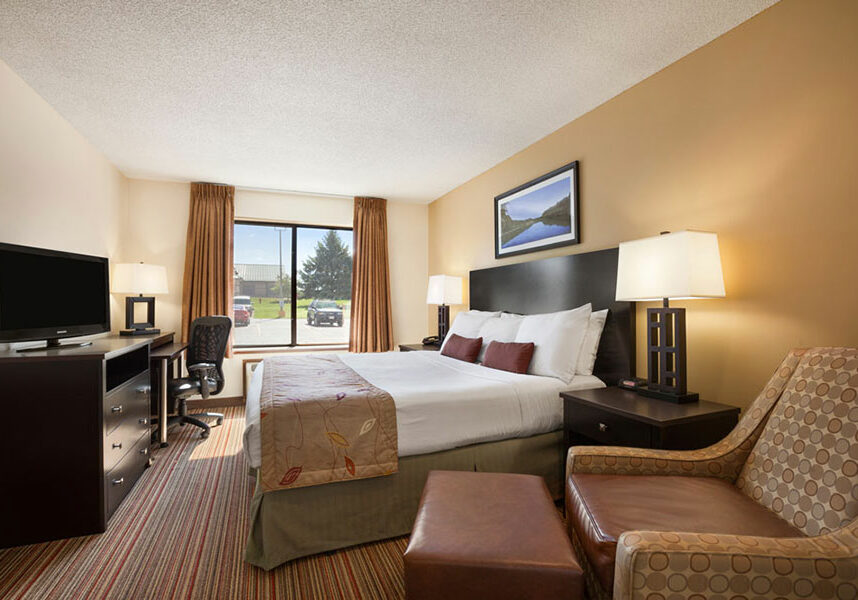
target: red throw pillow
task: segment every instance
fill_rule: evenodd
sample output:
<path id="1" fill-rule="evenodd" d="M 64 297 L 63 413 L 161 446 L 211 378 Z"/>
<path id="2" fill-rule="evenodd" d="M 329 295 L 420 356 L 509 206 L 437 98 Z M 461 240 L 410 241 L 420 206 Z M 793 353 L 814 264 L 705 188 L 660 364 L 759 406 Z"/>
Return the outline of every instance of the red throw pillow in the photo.
<path id="1" fill-rule="evenodd" d="M 492 341 L 488 346 L 483 359 L 483 365 L 488 367 L 522 374 L 526 373 L 530 364 L 533 354 L 535 346 L 533 342 L 523 343 L 508 343 Z"/>
<path id="2" fill-rule="evenodd" d="M 478 338 L 468 338 L 460 336 L 456 334 L 451 334 L 441 350 L 441 354 L 447 356 L 471 363 L 475 362 L 479 354 L 482 344 L 482 337 Z"/>

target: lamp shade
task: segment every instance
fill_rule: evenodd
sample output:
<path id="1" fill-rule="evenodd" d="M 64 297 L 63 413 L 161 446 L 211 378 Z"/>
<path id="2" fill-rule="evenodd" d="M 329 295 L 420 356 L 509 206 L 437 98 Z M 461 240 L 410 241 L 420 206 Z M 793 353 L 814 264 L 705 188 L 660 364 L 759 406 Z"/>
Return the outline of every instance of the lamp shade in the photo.
<path id="1" fill-rule="evenodd" d="M 164 294 L 168 293 L 166 270 L 164 266 L 135 263 L 119 263 L 114 266 L 113 275 L 111 282 L 111 292 L 116 293 L 139 294 Z"/>
<path id="2" fill-rule="evenodd" d="M 453 276 L 443 275 L 434 275 L 429 277 L 429 282 L 426 300 L 427 304 L 462 304 L 462 278 Z"/>
<path id="3" fill-rule="evenodd" d="M 679 299 L 724 297 L 725 293 L 717 235 L 711 232 L 682 231 L 620 243 L 619 248 L 616 301 L 642 301 L 669 298 Z"/>

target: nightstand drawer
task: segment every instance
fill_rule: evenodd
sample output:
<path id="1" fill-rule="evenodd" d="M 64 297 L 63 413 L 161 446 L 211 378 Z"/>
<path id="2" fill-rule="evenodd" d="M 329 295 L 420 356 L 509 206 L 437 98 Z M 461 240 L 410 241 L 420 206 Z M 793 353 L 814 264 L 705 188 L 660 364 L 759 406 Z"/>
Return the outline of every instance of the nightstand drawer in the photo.
<path id="1" fill-rule="evenodd" d="M 651 427 L 646 424 L 624 418 L 606 411 L 576 403 L 568 407 L 565 416 L 565 427 L 573 433 L 592 440 L 600 444 L 649 448 L 652 442 L 652 434 Z"/>
<path id="2" fill-rule="evenodd" d="M 726 436 L 738 421 L 739 408 L 701 400 L 693 403 L 677 404 L 640 395 L 635 392 L 614 387 L 602 388 L 564 392 L 560 394 L 563 399 L 565 441 L 567 445 L 610 445 L 661 449 L 684 450 L 700 448 L 709 445 Z"/>

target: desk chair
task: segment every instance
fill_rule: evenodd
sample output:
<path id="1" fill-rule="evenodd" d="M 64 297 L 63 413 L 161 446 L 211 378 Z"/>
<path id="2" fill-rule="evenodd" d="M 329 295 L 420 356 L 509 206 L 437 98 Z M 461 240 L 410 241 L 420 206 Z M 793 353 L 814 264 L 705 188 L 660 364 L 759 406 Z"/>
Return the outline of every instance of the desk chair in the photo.
<path id="1" fill-rule="evenodd" d="M 208 438 L 211 427 L 199 417 L 216 418 L 216 425 L 222 425 L 224 415 L 220 413 L 197 413 L 190 416 L 187 412 L 186 399 L 199 394 L 204 400 L 223 391 L 224 381 L 222 365 L 232 324 L 231 318 L 224 316 L 207 316 L 195 319 L 191 325 L 187 355 L 187 365 L 188 377 L 170 379 L 168 386 L 168 393 L 179 415 L 169 417 L 168 424 L 178 423 L 183 426 L 187 423 L 202 428 L 201 437 Z"/>

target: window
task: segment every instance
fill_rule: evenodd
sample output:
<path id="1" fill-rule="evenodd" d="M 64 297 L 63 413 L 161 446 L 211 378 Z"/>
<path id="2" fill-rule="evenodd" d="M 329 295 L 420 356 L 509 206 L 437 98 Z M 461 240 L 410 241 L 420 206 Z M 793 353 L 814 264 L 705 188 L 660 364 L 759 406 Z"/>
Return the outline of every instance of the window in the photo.
<path id="1" fill-rule="evenodd" d="M 321 345 L 339 345 L 348 343 L 352 265 L 352 229 L 283 224 L 272 224 L 237 221 L 234 227 L 234 346 L 239 347 Z"/>

